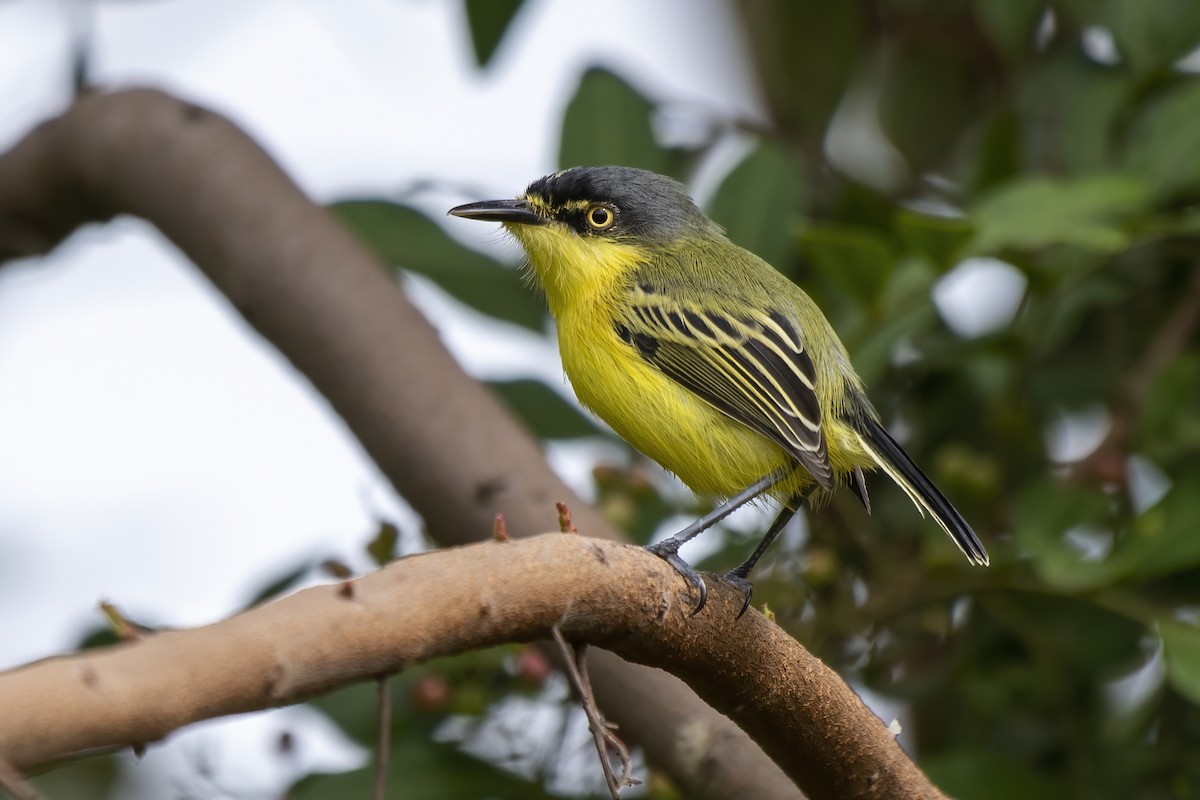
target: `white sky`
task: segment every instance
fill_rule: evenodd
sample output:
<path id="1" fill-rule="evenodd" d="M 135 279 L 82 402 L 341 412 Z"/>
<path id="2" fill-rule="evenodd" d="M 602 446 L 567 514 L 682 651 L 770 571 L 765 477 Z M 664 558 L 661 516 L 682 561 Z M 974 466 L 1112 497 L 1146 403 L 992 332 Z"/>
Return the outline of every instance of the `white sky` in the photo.
<path id="1" fill-rule="evenodd" d="M 150 226 L 135 219 L 81 231 L 50 257 L 0 267 L 0 669 L 71 648 L 99 619 L 95 603 L 108 598 L 141 622 L 177 626 L 199 625 L 233 612 L 267 582 L 305 559 L 333 554 L 365 566 L 359 554 L 379 514 L 413 522 L 341 423 L 281 357 L 261 342 L 196 271 Z M 93 16 L 93 80 L 105 87 L 156 85 L 227 114 L 256 137 L 318 202 L 346 196 L 387 196 L 428 177 L 462 188 L 429 197 L 431 211 L 480 195 L 509 196 L 555 166 L 560 116 L 583 70 L 594 62 L 611 66 L 652 97 L 756 117 L 760 110 L 733 21 L 723 2 L 611 0 L 602 6 L 530 1 L 487 72 L 475 69 L 460 2 L 423 0 L 162 0 L 155 2 L 99 2 Z M 68 102 L 70 1 L 10 0 L 0 6 L 0 147 L 5 149 Z M 510 369 L 541 363 L 539 374 L 557 376 L 552 346 L 529 334 L 453 323 L 444 332 L 453 350 L 488 349 L 468 366 Z M 455 233 L 494 249 L 495 232 L 463 222 Z M 152 796 L 155 750 L 132 781 Z M 422 283 L 418 298 L 440 307 L 450 302 Z"/>

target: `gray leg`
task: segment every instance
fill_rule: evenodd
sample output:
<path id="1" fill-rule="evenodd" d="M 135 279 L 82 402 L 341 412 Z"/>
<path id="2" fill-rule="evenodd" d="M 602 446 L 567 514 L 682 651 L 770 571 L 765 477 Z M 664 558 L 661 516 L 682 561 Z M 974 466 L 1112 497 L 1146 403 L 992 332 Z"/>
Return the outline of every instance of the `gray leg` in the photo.
<path id="1" fill-rule="evenodd" d="M 738 615 L 739 619 L 748 609 L 752 598 L 753 588 L 748 576 L 756 564 L 794 515 L 806 495 L 798 494 L 792 497 L 782 509 L 758 545 L 746 560 L 723 576 L 724 581 L 743 591 L 744 603 Z"/>
<path id="2" fill-rule="evenodd" d="M 700 574 L 677 554 L 680 546 L 712 526 L 782 480 L 790 471 L 785 469 L 765 476 L 693 523 L 669 538 L 658 543 L 645 547 L 648 551 L 664 559 L 699 592 L 699 601 L 692 613 L 693 616 L 702 610 L 707 601 L 707 588 Z"/>

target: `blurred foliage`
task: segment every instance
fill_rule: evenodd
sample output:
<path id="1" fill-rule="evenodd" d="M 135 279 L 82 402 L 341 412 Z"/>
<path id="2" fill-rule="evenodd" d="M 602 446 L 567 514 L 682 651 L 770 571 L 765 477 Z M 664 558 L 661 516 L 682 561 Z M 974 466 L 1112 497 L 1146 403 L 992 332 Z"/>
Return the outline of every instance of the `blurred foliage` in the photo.
<path id="1" fill-rule="evenodd" d="M 481 67 L 486 67 L 495 53 L 506 33 L 523 4 L 523 0 L 464 0 L 471 39 L 477 63 Z"/>
<path id="2" fill-rule="evenodd" d="M 1200 43 L 1200 5 L 1190 0 L 865 0 L 853 3 L 761 0 L 734 4 L 743 21 L 770 119 L 750 125 L 712 110 L 713 137 L 688 149 L 661 147 L 653 124 L 672 98 L 647 98 L 624 76 L 597 67 L 585 73 L 564 115 L 560 165 L 615 163 L 640 166 L 688 180 L 724 134 L 752 140 L 746 154 L 712 193 L 707 209 L 736 241 L 762 255 L 812 293 L 846 341 L 881 413 L 990 546 L 993 567 L 970 569 L 943 535 L 883 480 L 874 480 L 874 517 L 844 496 L 811 518 L 802 544 L 777 547 L 759 572 L 756 598 L 769 601 L 777 620 L 849 679 L 906 705 L 904 743 L 948 793 L 960 798 L 1182 798 L 1200 790 L 1200 515 L 1200 352 L 1200 165 L 1194 140 L 1200 127 L 1200 67 L 1180 64 Z M 426 275 L 460 300 L 496 318 L 541 331 L 545 313 L 513 269 L 456 243 L 419 212 L 380 199 L 340 204 L 342 216 L 391 264 Z M 975 256 L 999 259 L 1024 275 L 1027 285 L 1016 316 L 983 336 L 960 336 L 938 315 L 931 293 L 942 277 Z M 596 466 L 598 506 L 639 539 L 677 509 L 656 491 L 653 472 L 633 453 L 628 462 Z M 591 437 L 598 430 L 551 389 L 523 379 L 495 387 L 535 432 L 547 438 Z M 1072 463 L 1057 463 L 1050 430 L 1089 408 L 1104 411 L 1098 446 Z M 486 65 L 520 4 L 466 3 L 479 64 Z M 396 739 L 447 771 L 445 787 L 467 780 L 464 763 L 408 730 L 423 723 L 398 705 Z M 362 687 L 319 702 L 366 743 L 373 737 L 371 702 L 357 701 L 355 714 L 332 708 Z M 749 543 L 732 539 L 708 564 L 719 569 L 741 560 Z M 866 132 L 852 150 L 834 147 L 849 126 Z M 321 797 L 314 787 L 349 778 L 314 778 L 301 796 Z M 492 684 L 487 695 L 496 701 L 512 687 Z"/>
<path id="3" fill-rule="evenodd" d="M 435 731 L 451 716 L 468 720 L 467 730 L 479 727 L 488 707 L 512 695 L 529 694 L 534 687 L 505 663 L 517 663 L 517 647 L 504 647 L 440 660 L 434 665 L 413 668 L 389 680 L 392 714 L 386 796 L 425 800 L 449 800 L 453 798 L 550 798 L 538 780 L 530 780 L 464 753 L 453 741 L 439 741 Z M 358 743 L 373 751 L 379 745 L 379 686 L 366 684 L 346 688 L 311 701 Z M 376 769 L 369 764 L 360 769 L 344 773 L 309 776 L 293 787 L 287 796 L 292 800 L 316 800 L 320 798 L 371 797 Z M 526 754 L 516 751 L 506 754 L 511 762 L 524 760 Z M 553 765 L 537 765 L 548 770 Z"/>
<path id="4" fill-rule="evenodd" d="M 71 798 L 75 800 L 103 800 L 114 796 L 118 773 L 118 761 L 113 758 L 100 758 L 90 757 L 59 764 L 42 774 L 33 777 L 30 783 L 42 798 Z M 4 792 L 1 797 L 9 797 Z"/>
<path id="5" fill-rule="evenodd" d="M 456 242 L 433 221 L 413 208 L 384 200 L 347 200 L 333 206 L 342 221 L 372 247 L 378 256 L 387 263 L 403 264 L 405 269 L 430 279 L 461 302 L 491 316 L 539 330 L 543 327 L 544 315 L 540 298 L 523 286 L 519 272 Z"/>
<path id="6" fill-rule="evenodd" d="M 762 256 L 813 294 L 844 339 L 884 418 L 978 531 L 993 555 L 989 569 L 969 568 L 945 536 L 883 479 L 873 480 L 873 517 L 846 493 L 808 520 L 808 534 L 777 545 L 756 574 L 756 601 L 848 680 L 905 707 L 903 743 L 947 794 L 966 800 L 1066 798 L 1183 798 L 1200 796 L 1200 482 L 1200 216 L 1200 43 L 1200 2 L 1191 0 L 729 0 L 742 22 L 768 118 L 751 122 L 708 109 L 707 136 L 688 147 L 662 145 L 655 124 L 674 99 L 643 95 L 637 77 L 596 66 L 584 72 L 563 118 L 558 165 L 625 164 L 690 180 L 727 136 L 749 146 L 705 204 L 733 240 Z M 389 797 L 549 797 L 561 751 L 476 758 L 455 744 L 487 726 L 492 710 L 522 697 L 564 714 L 572 701 L 545 691 L 549 664 L 535 648 L 510 646 L 417 666 L 392 679 Z M 334 205 L 336 213 L 387 263 L 424 277 L 483 315 L 539 333 L 548 328 L 542 302 L 513 266 L 455 241 L 435 218 L 391 198 L 356 198 Z M 940 316 L 931 298 L 935 285 L 968 259 L 983 257 L 1009 263 L 1028 282 L 1016 316 L 985 335 L 961 336 Z M 653 467 L 631 452 L 626 460 L 594 466 L 597 507 L 643 542 L 671 515 L 696 513 L 664 495 Z M 543 439 L 613 438 L 556 389 L 529 378 L 493 383 L 494 392 Z M 518 0 L 463 0 L 472 53 L 481 70 L 489 70 L 526 4 Z M 49 797 L 111 797 L 118 769 L 113 759 L 84 759 L 35 777 L 35 786 Z M 378 743 L 378 687 L 364 684 L 312 701 L 368 750 Z M 1050 433 L 1077 414 L 1097 408 L 1108 422 L 1092 452 L 1061 464 Z M 369 767 L 345 774 L 309 776 L 291 790 L 289 798 L 368 797 L 373 777 Z M 367 552 L 377 564 L 397 555 L 398 530 L 382 522 Z M 254 599 L 257 603 L 296 585 L 315 565 L 306 562 L 282 573 Z M 718 570 L 740 561 L 751 543 L 731 535 L 706 565 Z M 75 41 L 76 83 L 87 83 L 87 36 Z M 89 633 L 85 646 L 112 644 L 117 636 L 108 628 Z M 674 796 L 660 776 L 649 776 L 649 797 Z"/>
<path id="7" fill-rule="evenodd" d="M 559 162 L 561 167 L 616 164 L 637 167 L 665 174 L 673 174 L 671 153 L 656 145 L 652 124 L 653 105 L 624 81 L 606 69 L 590 69 L 583 75 L 575 94 L 566 108 L 559 152 Z"/>

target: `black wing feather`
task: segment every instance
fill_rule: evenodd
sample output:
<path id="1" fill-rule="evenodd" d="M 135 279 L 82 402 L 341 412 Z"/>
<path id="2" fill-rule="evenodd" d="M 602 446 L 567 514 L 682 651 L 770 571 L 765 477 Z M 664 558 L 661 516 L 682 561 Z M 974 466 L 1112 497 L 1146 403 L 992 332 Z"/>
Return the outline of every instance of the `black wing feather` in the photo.
<path id="1" fill-rule="evenodd" d="M 821 423 L 815 369 L 794 325 L 779 311 L 764 314 L 748 308 L 737 314 L 682 307 L 664 293 L 641 290 L 633 291 L 628 314 L 615 327 L 623 340 L 634 343 L 642 358 L 723 413 L 775 442 L 799 461 L 823 489 L 833 489 L 835 484 Z"/>

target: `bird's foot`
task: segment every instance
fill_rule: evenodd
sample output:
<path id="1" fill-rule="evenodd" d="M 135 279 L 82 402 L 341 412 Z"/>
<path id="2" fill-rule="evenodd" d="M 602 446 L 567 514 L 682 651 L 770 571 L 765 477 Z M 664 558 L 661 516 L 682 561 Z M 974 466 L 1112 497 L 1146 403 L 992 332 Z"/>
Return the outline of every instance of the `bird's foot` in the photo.
<path id="1" fill-rule="evenodd" d="M 695 616 L 705 607 L 707 599 L 707 588 L 703 579 L 699 572 L 678 555 L 678 549 L 680 545 L 670 538 L 661 542 L 646 546 L 646 550 L 663 559 L 669 564 L 694 588 L 698 591 L 699 600 L 690 616 Z"/>
<path id="2" fill-rule="evenodd" d="M 744 600 L 736 619 L 738 619 L 745 614 L 749 607 L 753 596 L 753 585 L 748 579 L 747 575 L 743 574 L 740 568 L 735 568 L 721 576 L 721 581 L 742 592 Z"/>

